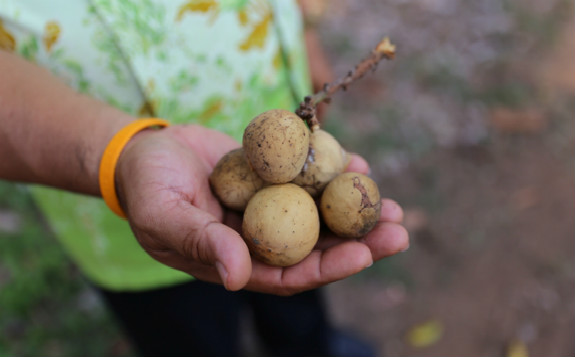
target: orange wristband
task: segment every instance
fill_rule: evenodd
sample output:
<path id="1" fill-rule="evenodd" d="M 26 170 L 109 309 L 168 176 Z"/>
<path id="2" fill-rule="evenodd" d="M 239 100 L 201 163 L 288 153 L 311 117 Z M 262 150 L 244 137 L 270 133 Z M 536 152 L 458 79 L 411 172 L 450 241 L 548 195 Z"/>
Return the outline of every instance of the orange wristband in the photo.
<path id="1" fill-rule="evenodd" d="M 137 120 L 129 124 L 116 133 L 112 139 L 108 144 L 101 159 L 99 169 L 99 184 L 102 197 L 109 208 L 117 215 L 126 219 L 126 215 L 120 205 L 117 195 L 115 183 L 115 174 L 117 162 L 124 147 L 134 135 L 143 130 L 152 127 L 165 127 L 169 126 L 169 122 L 163 119 L 151 118 L 147 118 Z"/>

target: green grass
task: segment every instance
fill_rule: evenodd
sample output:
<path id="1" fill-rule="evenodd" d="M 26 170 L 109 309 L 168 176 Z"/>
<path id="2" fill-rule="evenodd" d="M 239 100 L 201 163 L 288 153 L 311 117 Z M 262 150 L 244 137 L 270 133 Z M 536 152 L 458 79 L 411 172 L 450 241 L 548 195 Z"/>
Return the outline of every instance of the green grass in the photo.
<path id="1" fill-rule="evenodd" d="M 0 181 L 0 212 L 8 214 L 13 223 L 9 229 L 0 225 L 0 356 L 113 356 L 129 355 L 129 351 L 118 328 L 108 312 L 68 258 L 43 221 L 30 196 L 22 186 Z"/>

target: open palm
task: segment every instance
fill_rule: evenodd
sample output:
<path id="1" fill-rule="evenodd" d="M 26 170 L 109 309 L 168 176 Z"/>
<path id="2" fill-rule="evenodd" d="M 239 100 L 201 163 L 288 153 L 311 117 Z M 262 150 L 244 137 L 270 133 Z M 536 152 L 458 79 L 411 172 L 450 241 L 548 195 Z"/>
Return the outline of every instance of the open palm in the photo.
<path id="1" fill-rule="evenodd" d="M 369 234 L 358 240 L 340 239 L 325 231 L 315 248 L 309 256 L 298 264 L 288 267 L 273 267 L 252 259 L 246 245 L 238 232 L 241 226 L 241 215 L 223 208 L 211 192 L 208 181 L 208 177 L 219 159 L 229 151 L 240 146 L 232 138 L 220 132 L 193 125 L 185 126 L 174 126 L 158 131 L 146 131 L 135 137 L 125 149 L 118 164 L 117 177 L 118 191 L 132 229 L 143 248 L 155 259 L 169 266 L 187 273 L 201 280 L 222 284 L 229 290 L 245 289 L 281 295 L 288 295 L 314 288 L 348 277 L 370 266 L 373 262 L 406 249 L 409 243 L 406 230 L 401 226 L 402 210 L 394 201 L 383 199 L 380 222 Z M 363 159 L 355 155 L 347 170 L 365 173 L 369 168 Z"/>

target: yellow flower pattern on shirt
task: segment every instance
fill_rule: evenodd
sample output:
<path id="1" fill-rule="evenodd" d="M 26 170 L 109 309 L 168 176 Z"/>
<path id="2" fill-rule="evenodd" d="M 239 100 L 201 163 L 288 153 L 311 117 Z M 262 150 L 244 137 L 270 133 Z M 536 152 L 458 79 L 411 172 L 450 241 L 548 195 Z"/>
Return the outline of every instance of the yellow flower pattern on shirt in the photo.
<path id="1" fill-rule="evenodd" d="M 177 21 L 181 21 L 182 17 L 188 12 L 196 12 L 209 13 L 211 18 L 217 16 L 219 6 L 215 0 L 191 0 L 180 7 L 176 19 Z"/>
<path id="2" fill-rule="evenodd" d="M 263 48 L 266 40 L 268 36 L 273 15 L 272 10 L 268 2 L 261 1 L 256 2 L 259 6 L 252 6 L 253 12 L 257 17 L 247 38 L 238 46 L 241 51 L 248 51 L 255 48 Z"/>
<path id="3" fill-rule="evenodd" d="M 14 37 L 9 31 L 4 28 L 3 23 L 1 17 L 0 20 L 0 50 L 5 50 L 11 52 L 15 50 L 16 44 Z"/>
<path id="4" fill-rule="evenodd" d="M 47 52 L 50 52 L 53 46 L 58 40 L 60 33 L 60 28 L 59 24 L 55 21 L 48 21 L 45 26 L 45 32 L 43 38 L 43 42 Z"/>

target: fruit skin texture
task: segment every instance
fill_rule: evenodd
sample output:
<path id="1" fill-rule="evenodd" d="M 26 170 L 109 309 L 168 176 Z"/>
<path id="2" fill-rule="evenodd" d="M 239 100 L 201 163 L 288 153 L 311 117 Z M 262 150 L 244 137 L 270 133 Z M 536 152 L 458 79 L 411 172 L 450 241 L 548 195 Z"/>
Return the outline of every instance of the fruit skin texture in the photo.
<path id="1" fill-rule="evenodd" d="M 245 210 L 242 228 L 242 235 L 253 257 L 273 266 L 289 266 L 297 263 L 309 255 L 318 240 L 320 227 L 317 207 L 312 197 L 304 190 L 296 185 L 289 183 L 266 186 L 255 194 L 249 202 Z"/>
<path id="2" fill-rule="evenodd" d="M 278 109 L 274 109 L 262 113 L 254 118 L 248 125 L 244 131 L 243 138 L 243 146 L 248 162 L 260 177 L 264 180 L 271 183 L 287 183 L 294 179 L 300 172 L 306 160 L 309 148 L 310 132 L 302 119 L 290 111 Z"/>
<path id="3" fill-rule="evenodd" d="M 253 171 L 245 159 L 243 148 L 239 148 L 229 152 L 220 159 L 214 168 L 209 178 L 210 185 L 215 195 L 225 207 L 238 211 L 244 211 L 249 200 L 264 184 L 263 180 Z"/>
<path id="4" fill-rule="evenodd" d="M 329 133 L 320 129 L 316 129 L 311 133 L 310 140 L 310 147 L 307 159 L 301 172 L 292 182 L 302 187 L 315 198 L 320 195 L 331 180 L 344 171 L 350 160 L 349 156 L 336 139 Z"/>
<path id="5" fill-rule="evenodd" d="M 320 210 L 324 221 L 328 228 L 338 236 L 344 238 L 360 238 L 369 232 L 377 223 L 380 216 L 381 208 L 381 197 L 376 183 L 368 177 L 359 173 L 348 172 L 339 175 L 328 184 L 323 193 L 320 202 Z"/>

